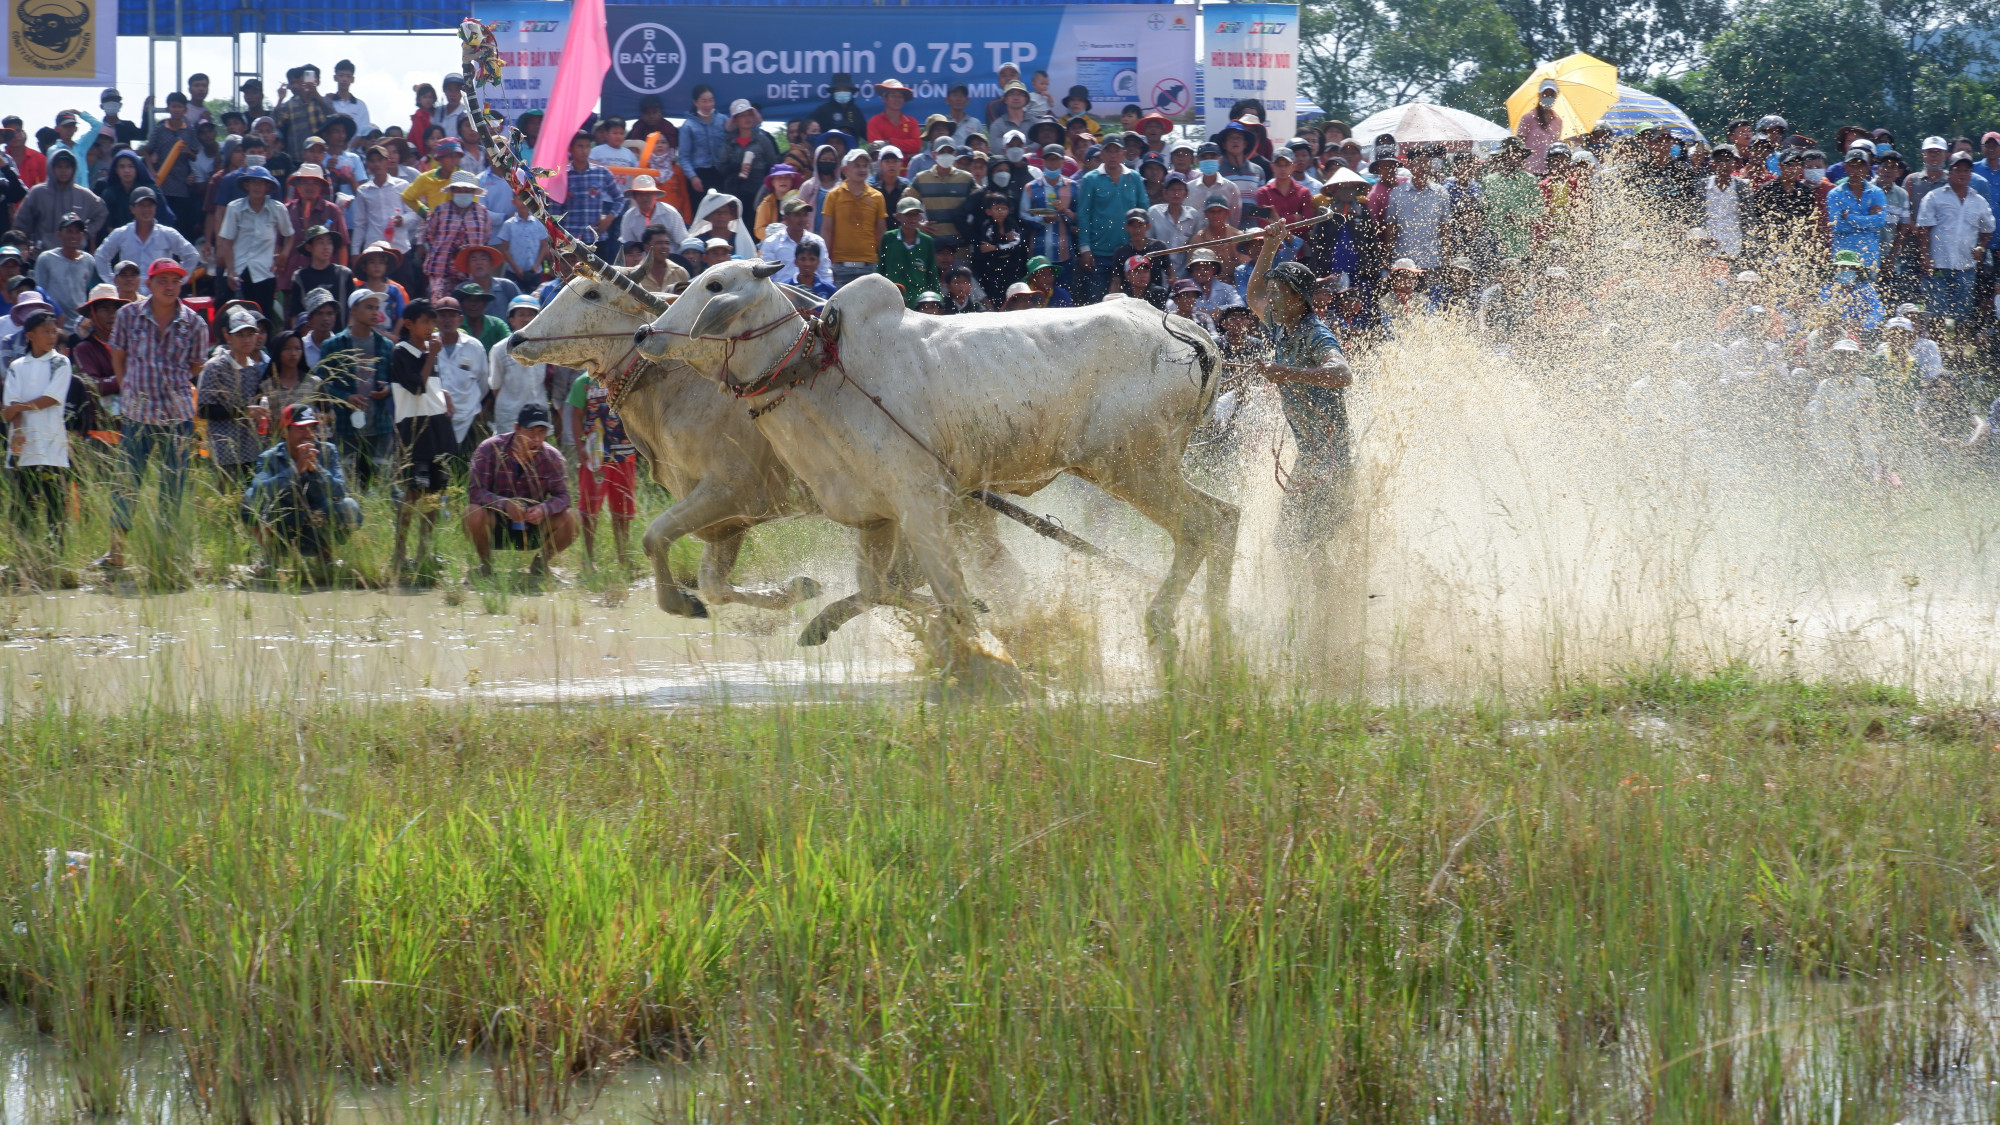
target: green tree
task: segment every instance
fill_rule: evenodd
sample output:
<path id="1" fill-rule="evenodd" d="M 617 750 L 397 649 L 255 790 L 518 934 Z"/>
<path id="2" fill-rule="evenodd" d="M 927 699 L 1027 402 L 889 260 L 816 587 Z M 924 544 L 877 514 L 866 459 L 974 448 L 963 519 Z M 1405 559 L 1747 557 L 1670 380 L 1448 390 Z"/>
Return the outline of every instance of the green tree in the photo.
<path id="1" fill-rule="evenodd" d="M 1581 50 L 1619 66 L 1626 82 L 1631 83 L 1634 77 L 1658 71 L 1684 68 L 1698 57 L 1702 45 L 1723 26 L 1729 10 L 1725 0 L 1497 0 L 1519 30 L 1521 44 L 1535 62 L 1549 61 Z"/>
<path id="2" fill-rule="evenodd" d="M 1888 127 L 1902 139 L 1918 132 L 1968 129 L 1994 106 L 1993 85 L 1972 76 L 1994 61 L 1991 37 L 1977 29 L 1994 16 L 1992 0 L 1950 6 L 1922 3 L 1892 7 L 1877 0 L 1750 0 L 1732 18 L 1730 27 L 1710 40 L 1700 65 L 1679 83 L 1685 108 L 1708 124 L 1774 112 L 1784 115 L 1797 131 L 1829 143 L 1840 125 L 1851 123 Z"/>
<path id="3" fill-rule="evenodd" d="M 1388 106 L 1422 100 L 1496 117 L 1504 98 L 1526 73 L 1529 60 L 1511 21 L 1494 0 L 1306 0 L 1301 7 L 1302 83 L 1331 114 L 1354 120 Z"/>

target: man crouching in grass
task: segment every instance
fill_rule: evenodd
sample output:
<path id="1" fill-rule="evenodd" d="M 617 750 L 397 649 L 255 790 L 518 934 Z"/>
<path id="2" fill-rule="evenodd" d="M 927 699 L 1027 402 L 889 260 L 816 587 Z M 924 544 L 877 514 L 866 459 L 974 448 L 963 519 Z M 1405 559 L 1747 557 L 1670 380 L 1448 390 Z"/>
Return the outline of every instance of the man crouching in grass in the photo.
<path id="1" fill-rule="evenodd" d="M 495 547 L 536 551 L 529 573 L 536 577 L 547 575 L 550 560 L 575 540 L 579 526 L 570 502 L 565 459 L 545 440 L 551 429 L 550 412 L 538 402 L 522 406 L 513 432 L 487 438 L 475 451 L 470 469 L 469 502 L 462 520 L 462 530 L 478 552 L 478 576 L 492 576 L 491 555 Z"/>
<path id="2" fill-rule="evenodd" d="M 359 502 L 347 494 L 336 446 L 322 439 L 320 420 L 311 405 L 291 404 L 278 415 L 282 442 L 258 456 L 252 481 L 243 498 L 242 513 L 263 551 L 263 561 L 255 570 L 260 579 L 274 576 L 280 555 L 293 551 L 324 579 L 338 566 L 332 551 L 363 521 Z"/>

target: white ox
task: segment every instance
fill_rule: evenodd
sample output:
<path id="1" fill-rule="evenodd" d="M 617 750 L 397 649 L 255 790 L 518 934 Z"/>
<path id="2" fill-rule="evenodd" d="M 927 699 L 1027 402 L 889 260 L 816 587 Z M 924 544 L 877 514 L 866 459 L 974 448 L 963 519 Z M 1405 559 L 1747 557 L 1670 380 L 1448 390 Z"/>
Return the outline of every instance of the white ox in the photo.
<path id="1" fill-rule="evenodd" d="M 1170 571 L 1145 613 L 1148 635 L 1171 644 L 1174 612 L 1199 566 L 1208 564 L 1207 609 L 1220 636 L 1235 548 L 1238 510 L 1188 484 L 1179 470 L 1188 437 L 1215 395 L 1217 348 L 1192 324 L 1183 329 L 1142 301 L 1118 300 L 1084 308 L 938 317 L 908 312 L 895 285 L 874 274 L 847 284 L 828 301 L 818 330 L 770 278 L 776 264 L 731 262 L 704 271 L 655 323 L 640 350 L 659 360 L 680 360 L 743 396 L 779 459 L 812 488 L 826 516 L 861 532 L 861 593 L 871 601 L 928 609 L 893 589 L 888 570 L 899 535 L 912 553 L 936 600 L 930 643 L 941 661 L 991 673 L 1007 655 L 973 626 L 973 604 L 953 547 L 950 519 L 956 499 L 975 489 L 1030 495 L 1066 471 L 1096 484 L 1166 531 L 1175 545 Z"/>
<path id="2" fill-rule="evenodd" d="M 632 384 L 617 407 L 627 432 L 650 466 L 653 476 L 677 501 L 648 526 L 641 543 L 654 568 L 658 604 L 664 612 L 704 618 L 708 604 L 741 603 L 780 609 L 819 595 L 818 583 L 802 575 L 777 588 L 742 588 L 729 581 L 747 531 L 761 523 L 818 510 L 810 494 L 778 459 L 740 405 L 682 364 L 649 361 L 637 354 L 633 334 L 668 306 L 665 298 L 644 291 L 601 268 L 573 277 L 523 331 L 510 336 L 509 351 L 520 363 L 551 363 L 588 370 L 612 387 L 619 379 Z M 675 583 L 667 563 L 673 543 L 689 534 L 705 541 L 696 597 Z"/>
<path id="3" fill-rule="evenodd" d="M 522 363 L 548 362 L 590 371 L 622 394 L 617 409 L 628 435 L 651 467 L 653 476 L 677 501 L 649 525 L 641 543 L 654 568 L 657 602 L 663 611 L 681 616 L 706 617 L 708 604 L 740 603 L 780 609 L 820 596 L 819 583 L 802 575 L 778 587 L 738 587 L 730 579 L 748 530 L 766 522 L 820 512 L 813 495 L 778 458 L 741 403 L 679 361 L 659 361 L 638 352 L 633 335 L 668 306 L 667 298 L 637 288 L 629 279 L 592 259 L 509 344 L 509 352 Z M 977 503 L 961 506 L 960 517 L 972 530 L 984 569 L 1004 585 L 1018 579 L 1019 567 L 1001 544 L 991 511 Z M 801 633 L 800 643 L 816 646 L 873 602 L 865 591 L 828 604 Z M 695 596 L 676 584 L 667 562 L 673 543 L 690 534 L 706 542 Z M 816 308 L 819 298 L 789 287 L 779 287 L 796 309 Z M 895 584 L 906 591 L 914 577 L 905 552 L 898 555 Z M 919 601 L 905 592 L 893 604 Z"/>

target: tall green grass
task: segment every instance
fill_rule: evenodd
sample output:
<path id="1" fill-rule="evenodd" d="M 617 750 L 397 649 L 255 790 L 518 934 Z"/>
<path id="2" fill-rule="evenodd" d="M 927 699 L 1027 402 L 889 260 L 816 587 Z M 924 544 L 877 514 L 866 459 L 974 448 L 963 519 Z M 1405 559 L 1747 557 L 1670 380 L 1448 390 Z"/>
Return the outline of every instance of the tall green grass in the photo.
<path id="1" fill-rule="evenodd" d="M 75 1105 L 108 1112 L 129 1096 L 116 1045 L 135 1028 L 166 1029 L 195 1102 L 217 1119 L 319 1122 L 351 1085 L 396 1085 L 456 1059 L 485 1067 L 491 1098 L 526 1111 L 576 1111 L 618 1066 L 653 1057 L 685 1071 L 658 1115 L 708 1121 L 1888 1121 L 1924 1097 L 1990 1117 L 1995 1044 L 1978 996 L 2000 850 L 1993 727 L 1977 712 L 1931 712 L 1893 689 L 1761 683 L 1733 670 L 1706 678 L 1643 676 L 1559 697 L 1533 713 L 1307 704 L 1243 678 L 1184 685 L 1149 705 L 827 706 L 685 712 L 401 706 L 278 713 L 18 713 L 0 735 L 0 989 L 60 1044 Z M 87 870 L 43 886 L 47 848 L 93 851 Z"/>

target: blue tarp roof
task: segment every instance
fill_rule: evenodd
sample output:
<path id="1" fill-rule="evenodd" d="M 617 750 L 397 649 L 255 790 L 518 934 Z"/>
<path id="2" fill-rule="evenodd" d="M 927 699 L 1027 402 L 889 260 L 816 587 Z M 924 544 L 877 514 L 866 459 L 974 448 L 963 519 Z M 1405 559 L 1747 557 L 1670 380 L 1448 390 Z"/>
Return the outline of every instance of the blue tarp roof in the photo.
<path id="1" fill-rule="evenodd" d="M 267 35 L 454 30 L 472 7 L 461 0 L 319 0 L 179 0 L 179 34 L 186 36 L 227 36 L 260 31 Z M 119 0 L 119 35 L 146 36 L 149 17 L 158 36 L 175 35 L 176 0 Z M 957 5 L 966 0 L 897 0 L 892 4 L 873 0 L 729 0 L 739 6 L 884 7 Z M 1128 3 L 1133 0 L 979 0 L 981 4 Z"/>

